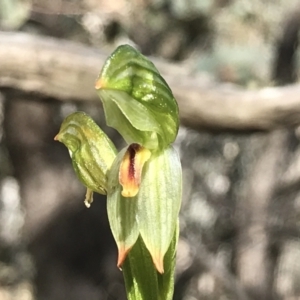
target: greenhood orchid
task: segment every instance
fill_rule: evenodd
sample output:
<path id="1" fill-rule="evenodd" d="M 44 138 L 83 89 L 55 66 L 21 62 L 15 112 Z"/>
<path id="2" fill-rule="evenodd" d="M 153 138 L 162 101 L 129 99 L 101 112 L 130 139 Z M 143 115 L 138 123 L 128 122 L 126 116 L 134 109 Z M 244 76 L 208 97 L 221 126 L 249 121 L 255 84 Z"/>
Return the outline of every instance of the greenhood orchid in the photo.
<path id="1" fill-rule="evenodd" d="M 171 299 L 173 294 L 175 257 L 178 234 L 178 216 L 181 203 L 181 167 L 179 158 L 171 143 L 176 139 L 179 123 L 178 106 L 168 85 L 151 62 L 131 46 L 124 45 L 117 48 L 107 60 L 96 82 L 95 88 L 103 104 L 107 124 L 119 131 L 128 145 L 118 153 L 111 141 L 89 116 L 81 112 L 74 113 L 66 118 L 62 125 L 59 134 L 54 138 L 65 144 L 69 150 L 75 172 L 87 189 L 85 204 L 89 205 L 92 200 L 92 193 L 96 192 L 107 195 L 107 209 L 111 229 L 118 248 L 117 266 L 123 269 L 128 299 Z M 150 291 L 147 286 L 149 282 L 142 277 L 147 276 L 151 283 Z"/>

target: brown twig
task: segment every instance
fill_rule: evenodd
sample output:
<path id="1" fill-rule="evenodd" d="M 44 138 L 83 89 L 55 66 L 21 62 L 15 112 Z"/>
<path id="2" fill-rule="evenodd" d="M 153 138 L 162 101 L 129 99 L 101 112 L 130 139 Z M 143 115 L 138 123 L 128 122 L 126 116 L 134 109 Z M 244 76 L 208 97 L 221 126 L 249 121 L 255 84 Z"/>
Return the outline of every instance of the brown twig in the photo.
<path id="1" fill-rule="evenodd" d="M 300 125 L 300 84 L 283 87 L 273 87 L 252 91 L 241 89 L 237 87 L 219 84 L 206 84 L 197 77 L 190 75 L 184 67 L 166 63 L 156 59 L 152 59 L 172 89 L 179 105 L 182 124 L 197 130 L 236 131 L 262 130 L 267 131 L 282 127 Z M 0 36 L 1 43 L 0 48 L 0 87 L 13 87 L 24 91 L 37 93 L 63 100 L 97 101 L 97 97 L 94 88 L 94 82 L 108 54 L 93 48 L 73 43 L 68 41 L 19 33 L 3 33 Z"/>

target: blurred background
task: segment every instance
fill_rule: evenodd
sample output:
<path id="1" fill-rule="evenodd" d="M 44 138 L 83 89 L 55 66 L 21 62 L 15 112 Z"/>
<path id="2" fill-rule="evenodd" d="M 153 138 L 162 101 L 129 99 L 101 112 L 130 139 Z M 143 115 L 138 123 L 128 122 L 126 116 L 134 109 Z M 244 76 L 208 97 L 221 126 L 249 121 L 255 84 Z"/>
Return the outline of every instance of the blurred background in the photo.
<path id="1" fill-rule="evenodd" d="M 121 149 L 124 143 L 116 131 L 106 126 L 100 101 L 89 101 L 95 98 L 93 86 L 98 73 L 92 74 L 91 80 L 86 80 L 88 70 L 81 68 L 85 64 L 99 72 L 105 59 L 118 45 L 126 43 L 136 46 L 143 54 L 153 57 L 159 70 L 165 70 L 173 82 L 194 80 L 199 85 L 218 90 L 220 85 L 246 92 L 269 86 L 276 86 L 296 83 L 299 59 L 297 51 L 300 22 L 300 2 L 294 0 L 74 0 L 0 0 L 0 64 L 10 71 L 0 73 L 0 300 L 126 300 L 121 271 L 116 266 L 117 252 L 107 221 L 105 197 L 97 195 L 91 209 L 86 209 L 83 203 L 85 191 L 75 177 L 66 148 L 53 140 L 65 116 L 76 110 L 83 110 L 92 116 Z M 183 201 L 180 218 L 181 228 L 177 259 L 176 282 L 174 300 L 255 300 L 274 299 L 295 300 L 300 298 L 300 131 L 297 126 L 273 131 L 194 127 L 181 126 L 176 143 L 183 165 Z M 49 75 L 48 68 L 57 69 L 57 76 Z M 100 57 L 99 65 L 93 66 L 96 57 Z M 78 67 L 75 75 L 70 65 Z M 27 76 L 31 78 L 31 85 L 26 80 Z M 64 86 L 67 79 L 71 86 Z"/>

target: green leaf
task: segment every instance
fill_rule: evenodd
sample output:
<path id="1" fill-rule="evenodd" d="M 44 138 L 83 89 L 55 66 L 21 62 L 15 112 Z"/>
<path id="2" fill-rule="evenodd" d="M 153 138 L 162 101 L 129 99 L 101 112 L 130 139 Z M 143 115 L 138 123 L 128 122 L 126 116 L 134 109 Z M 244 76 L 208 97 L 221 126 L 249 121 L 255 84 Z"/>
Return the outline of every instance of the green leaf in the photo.
<path id="1" fill-rule="evenodd" d="M 119 170 L 121 162 L 125 153 L 127 149 L 125 148 L 118 154 L 108 174 L 108 184 L 109 188 L 107 198 L 107 209 L 110 225 L 113 235 L 118 247 L 118 262 L 117 264 L 120 268 L 127 254 L 132 247 L 136 241 L 139 235 L 138 225 L 136 220 L 137 210 L 137 198 L 126 198 L 121 195 L 122 187 L 119 182 Z"/>
<path id="2" fill-rule="evenodd" d="M 83 112 L 75 112 L 67 117 L 62 124 L 59 132 L 56 136 L 55 139 L 65 144 L 69 151 L 71 157 L 74 170 L 79 179 L 87 188 L 87 207 L 92 200 L 92 190 L 101 194 L 106 194 L 108 188 L 107 183 L 107 174 L 116 156 L 117 151 L 111 140 L 106 135 L 90 117 Z"/>
<path id="3" fill-rule="evenodd" d="M 117 48 L 107 60 L 102 70 L 96 83 L 96 89 L 104 105 L 107 123 L 119 131 L 128 143 L 138 143 L 149 149 L 164 148 L 175 140 L 178 130 L 179 123 L 177 103 L 169 87 L 152 62 L 129 45 L 124 45 Z"/>
<path id="4" fill-rule="evenodd" d="M 151 254 L 154 263 L 157 269 L 160 273 L 164 272 L 163 261 L 164 256 L 170 245 L 175 229 L 181 203 L 182 189 L 181 166 L 179 158 L 174 148 L 171 146 L 161 152 L 156 152 L 152 153 L 151 157 L 145 164 L 143 170 L 143 176 L 138 195 L 138 215 L 137 219 L 140 233 L 147 248 Z"/>

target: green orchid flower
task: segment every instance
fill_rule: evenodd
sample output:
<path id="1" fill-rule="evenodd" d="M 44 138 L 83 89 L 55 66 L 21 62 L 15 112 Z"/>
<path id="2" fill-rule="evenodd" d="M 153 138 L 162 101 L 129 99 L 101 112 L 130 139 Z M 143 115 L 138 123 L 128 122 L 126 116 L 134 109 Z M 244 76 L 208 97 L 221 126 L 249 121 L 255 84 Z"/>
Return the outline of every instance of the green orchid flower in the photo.
<path id="1" fill-rule="evenodd" d="M 107 195 L 107 211 L 111 229 L 118 248 L 117 266 L 123 270 L 128 299 L 137 300 L 161 300 L 172 299 L 174 284 L 174 275 L 176 248 L 178 239 L 178 216 L 181 203 L 182 179 L 180 160 L 172 145 L 177 135 L 179 124 L 178 107 L 170 88 L 152 63 L 131 46 L 124 45 L 117 48 L 107 60 L 96 82 L 96 90 L 102 101 L 106 118 L 107 124 L 119 131 L 128 145 L 118 153 L 110 140 L 88 116 L 81 112 L 70 115 L 62 124 L 60 132 L 55 138 L 65 144 L 69 150 L 75 172 L 81 181 L 87 188 L 86 205 L 91 204 L 93 191 Z"/>
<path id="2" fill-rule="evenodd" d="M 123 149 L 117 156 L 108 175 L 108 184 L 109 188 L 107 198 L 107 206 L 109 219 L 112 231 L 118 246 L 119 251 L 118 266 L 121 267 L 125 259 L 127 254 L 135 243 L 140 235 L 152 257 L 154 265 L 159 273 L 164 273 L 164 256 L 169 247 L 175 231 L 181 202 L 181 171 L 180 162 L 177 154 L 173 147 L 171 146 L 163 151 L 155 152 L 149 157 L 146 149 L 137 144 L 132 144 L 127 148 Z M 136 191 L 135 176 L 140 181 L 138 193 Z M 126 193 L 124 194 L 124 184 Z M 142 157 L 143 155 L 147 160 Z"/>

